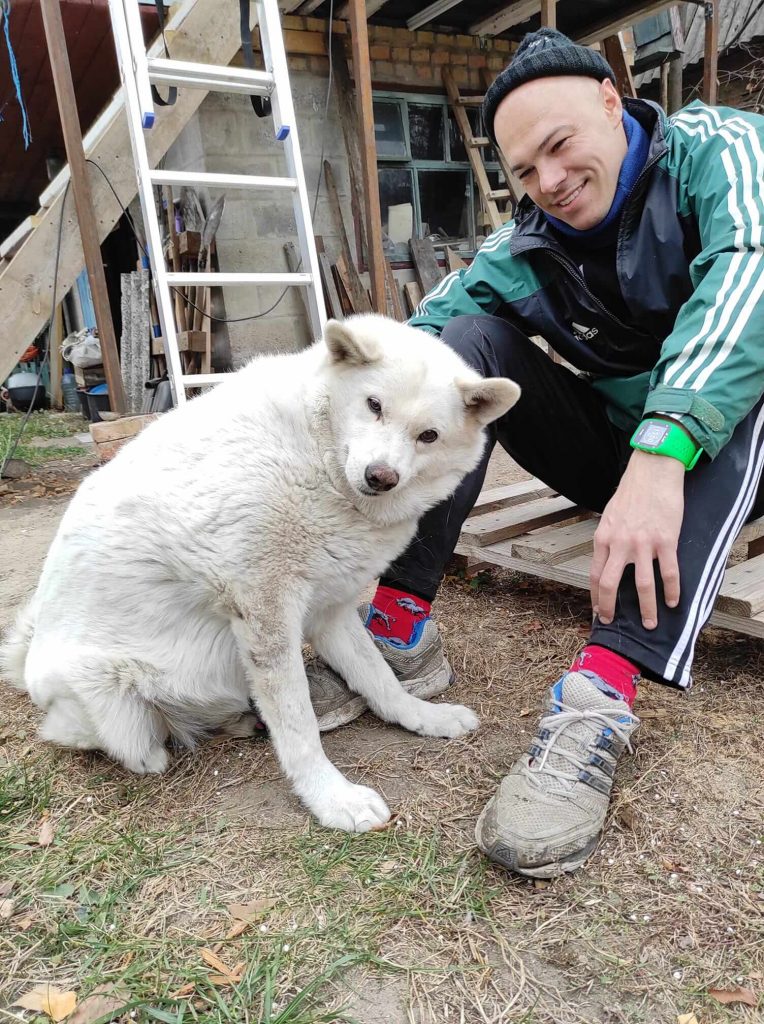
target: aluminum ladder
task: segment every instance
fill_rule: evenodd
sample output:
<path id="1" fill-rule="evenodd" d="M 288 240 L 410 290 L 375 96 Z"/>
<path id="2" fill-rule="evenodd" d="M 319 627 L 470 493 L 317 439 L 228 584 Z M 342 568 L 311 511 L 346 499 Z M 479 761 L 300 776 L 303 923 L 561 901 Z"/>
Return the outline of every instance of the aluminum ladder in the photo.
<path id="1" fill-rule="evenodd" d="M 184 374 L 181 363 L 171 290 L 175 286 L 281 285 L 305 287 L 312 333 L 316 340 L 322 335 L 326 317 L 318 260 L 312 228 L 310 207 L 300 150 L 277 0 L 255 0 L 265 71 L 147 57 L 138 6 L 135 0 L 108 0 L 124 96 L 158 313 L 163 337 L 171 386 L 176 405 L 187 401 L 186 389 L 219 383 L 229 374 Z M 166 185 L 185 185 L 252 190 L 273 190 L 291 192 L 303 272 L 214 272 L 171 272 L 166 269 L 153 189 Z M 144 134 L 155 122 L 151 83 L 265 97 L 269 97 L 276 139 L 283 142 L 287 177 L 150 169 Z"/>

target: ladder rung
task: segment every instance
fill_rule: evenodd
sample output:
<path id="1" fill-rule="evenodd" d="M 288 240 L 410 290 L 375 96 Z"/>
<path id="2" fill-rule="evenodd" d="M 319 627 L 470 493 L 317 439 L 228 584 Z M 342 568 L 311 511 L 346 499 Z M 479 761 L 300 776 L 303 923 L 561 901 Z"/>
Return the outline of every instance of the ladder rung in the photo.
<path id="1" fill-rule="evenodd" d="M 159 58 L 148 59 L 149 79 L 153 82 L 215 91 L 243 93 L 257 95 L 268 95 L 273 91 L 274 79 L 272 73 L 242 68 L 203 64 Z"/>
<path id="2" fill-rule="evenodd" d="M 484 97 L 482 96 L 460 96 L 457 103 L 461 106 L 482 106 Z"/>
<path id="3" fill-rule="evenodd" d="M 510 190 L 505 188 L 506 189 L 500 189 L 488 191 L 486 195 L 488 199 L 493 200 L 511 198 L 512 194 Z"/>
<path id="4" fill-rule="evenodd" d="M 170 272 L 165 275 L 167 281 L 170 286 L 215 286 L 238 285 L 282 285 L 309 286 L 314 282 L 311 273 L 251 273 L 247 272 L 231 273 L 201 272 Z"/>
<path id="5" fill-rule="evenodd" d="M 491 140 L 487 137 L 474 137 L 468 141 L 468 145 L 472 148 L 478 148 L 487 147 L 491 145 Z"/>
<path id="6" fill-rule="evenodd" d="M 197 387 L 221 383 L 232 376 L 232 373 L 221 373 L 217 374 L 206 374 L 184 375 L 181 378 L 182 385 L 187 388 Z"/>
<path id="7" fill-rule="evenodd" d="M 153 170 L 150 175 L 152 185 L 193 185 L 222 188 L 263 189 L 267 188 L 296 191 L 298 181 L 294 178 L 245 175 L 241 174 L 221 174 L 176 170 Z"/>

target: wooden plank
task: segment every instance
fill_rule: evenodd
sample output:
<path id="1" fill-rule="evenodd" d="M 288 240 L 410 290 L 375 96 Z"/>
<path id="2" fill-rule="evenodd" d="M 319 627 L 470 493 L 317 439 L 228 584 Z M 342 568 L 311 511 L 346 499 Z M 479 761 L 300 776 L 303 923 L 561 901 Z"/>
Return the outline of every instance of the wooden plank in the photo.
<path id="1" fill-rule="evenodd" d="M 166 205 L 165 212 L 169 234 L 169 255 L 173 272 L 177 273 L 181 271 L 181 264 L 178 234 L 176 230 L 174 204 L 174 198 L 171 186 L 164 186 L 163 191 Z M 187 295 L 183 288 L 174 285 L 172 291 L 175 315 L 176 331 L 184 331 L 188 329 L 186 313 L 187 308 L 186 303 Z"/>
<path id="2" fill-rule="evenodd" d="M 448 272 L 450 273 L 460 269 L 465 269 L 468 265 L 456 251 L 447 246 L 445 249 L 446 264 Z"/>
<path id="3" fill-rule="evenodd" d="M 438 19 L 444 14 L 450 10 L 463 2 L 463 0 L 435 0 L 420 11 L 408 18 L 406 25 L 407 29 L 411 32 L 415 31 L 432 21 Z"/>
<path id="4" fill-rule="evenodd" d="M 541 10 L 541 0 L 516 0 L 487 17 L 483 17 L 469 27 L 468 33 L 472 35 L 485 36 L 495 36 L 518 24 L 522 23 Z"/>
<path id="5" fill-rule="evenodd" d="M 377 172 L 377 163 L 367 22 L 363 0 L 350 0 L 350 19 L 354 76 L 360 117 L 361 156 L 364 186 L 364 203 L 368 244 L 367 257 L 370 269 L 372 305 L 377 312 L 384 313 L 386 307 L 385 298 L 384 254 L 382 243 L 382 221 Z"/>
<path id="6" fill-rule="evenodd" d="M 569 525 L 552 526 L 515 539 L 512 545 L 512 553 L 517 557 L 528 561 L 549 564 L 556 564 L 567 561 L 581 554 L 591 553 L 593 546 L 593 537 L 600 520 L 592 518 Z"/>
<path id="7" fill-rule="evenodd" d="M 389 0 L 366 0 L 365 6 L 367 19 L 380 10 Z M 334 17 L 341 19 L 346 19 L 349 15 L 350 2 L 343 2 L 338 8 Z"/>
<path id="8" fill-rule="evenodd" d="M 181 353 L 205 353 L 207 346 L 207 332 L 202 330 L 177 331 L 178 348 Z M 151 338 L 151 352 L 152 356 L 165 356 L 164 339 L 160 336 Z"/>
<path id="9" fill-rule="evenodd" d="M 713 105 L 717 102 L 718 48 L 719 14 L 719 7 L 718 0 L 708 0 L 704 4 L 705 29 L 704 46 L 703 100 L 706 104 Z"/>
<path id="10" fill-rule="evenodd" d="M 406 318 L 403 309 L 399 289 L 389 260 L 385 257 L 385 277 L 387 304 L 387 315 L 399 322 L 403 322 Z"/>
<path id="11" fill-rule="evenodd" d="M 405 282 L 403 286 L 404 295 L 408 308 L 409 316 L 413 315 L 416 308 L 421 301 L 422 297 L 422 291 L 418 282 Z"/>
<path id="12" fill-rule="evenodd" d="M 442 276 L 432 242 L 428 239 L 411 238 L 409 242 L 414 269 L 423 294 L 427 294 L 441 282 Z"/>
<path id="13" fill-rule="evenodd" d="M 41 214 L 34 214 L 25 218 L 11 234 L 7 236 L 0 246 L 0 258 L 11 258 L 18 250 L 37 226 L 41 223 L 42 219 Z"/>
<path id="14" fill-rule="evenodd" d="M 470 516 L 509 507 L 538 498 L 550 496 L 554 493 L 552 489 L 536 478 L 532 478 L 494 488 L 486 489 L 482 491 L 470 512 Z"/>
<path id="15" fill-rule="evenodd" d="M 764 537 L 764 516 L 745 524 L 742 528 L 736 539 L 736 543 L 752 543 Z"/>
<path id="16" fill-rule="evenodd" d="M 65 189 L 71 174 L 67 166 L 45 190 L 41 222 L 0 274 L 0 314 L 4 323 L 13 324 L 13 330 L 0 332 L 0 379 L 5 379 L 25 350 L 45 326 L 53 304 L 52 283 L 56 247 Z M 197 0 L 173 7 L 166 30 L 174 59 L 222 65 L 228 64 L 240 48 L 239 18 L 219 18 L 219 0 Z M 84 138 L 86 155 L 101 166 L 123 204 L 130 204 L 137 191 L 137 182 L 131 152 L 128 127 L 121 88 Z M 204 100 L 205 90 L 187 89 L 180 91 L 175 105 L 157 111 L 157 121 L 146 137 L 151 166 L 156 166 Z M 72 287 L 83 266 L 82 247 L 69 197 L 66 207 L 55 301 L 60 302 Z M 94 171 L 92 181 L 94 201 L 98 214 L 97 228 L 101 241 L 108 235 L 122 214 L 122 207 L 101 175 Z M 160 37 L 149 49 L 150 56 L 159 56 L 164 50 Z"/>
<path id="17" fill-rule="evenodd" d="M 626 58 L 620 34 L 615 34 L 602 39 L 602 47 L 605 58 L 613 69 L 616 77 L 616 87 L 620 95 L 633 98 L 637 95 L 631 70 Z"/>
<path id="18" fill-rule="evenodd" d="M 490 512 L 476 515 L 467 519 L 463 525 L 460 537 L 464 542 L 486 547 L 523 534 L 530 530 L 562 521 L 580 518 L 583 513 L 579 506 L 563 496 L 551 496 Z"/>
<path id="19" fill-rule="evenodd" d="M 353 102 L 355 93 L 348 66 L 344 40 L 335 34 L 332 39 L 331 51 L 333 60 L 335 91 L 348 160 L 351 193 L 350 198 L 352 220 L 357 232 L 356 240 L 359 253 L 368 252 L 365 220 L 362 214 L 364 202 L 364 185 L 357 117 Z"/>
<path id="20" fill-rule="evenodd" d="M 49 337 L 50 350 L 49 355 L 51 402 L 53 408 L 58 410 L 63 409 L 62 376 L 63 368 L 63 359 L 61 348 L 64 337 L 63 305 L 59 303 L 56 308 L 54 318 Z"/>
<path id="21" fill-rule="evenodd" d="M 540 21 L 541 26 L 552 29 L 556 29 L 556 0 L 541 0 Z"/>
<path id="22" fill-rule="evenodd" d="M 324 175 L 330 204 L 338 233 L 343 260 L 343 283 L 348 291 L 355 313 L 372 312 L 372 306 L 354 263 L 345 226 L 333 171 L 329 160 L 324 160 Z"/>
<path id="23" fill-rule="evenodd" d="M 640 1 L 632 3 L 628 8 L 621 8 L 616 16 L 612 15 L 575 33 L 574 40 L 583 45 L 591 45 L 619 32 L 674 5 L 677 0 L 654 0 L 650 2 Z"/>
<path id="24" fill-rule="evenodd" d="M 71 183 L 88 277 L 99 335 L 109 393 L 110 408 L 115 412 L 125 413 L 125 398 L 116 339 L 106 285 L 88 166 L 86 161 L 60 6 L 57 0 L 41 0 L 41 11 L 68 162 L 71 172 Z"/>
<path id="25" fill-rule="evenodd" d="M 759 555 L 753 558 L 727 568 L 721 590 L 716 605 L 721 611 L 746 617 L 751 617 L 764 611 L 764 555 Z"/>
<path id="26" fill-rule="evenodd" d="M 344 319 L 344 314 L 342 306 L 327 254 L 321 250 L 317 255 L 318 256 L 319 268 L 324 291 L 325 300 L 328 314 L 332 318 L 340 320 Z"/>
<path id="27" fill-rule="evenodd" d="M 351 315 L 360 312 L 368 312 L 368 309 L 359 310 L 355 307 L 350 284 L 351 277 L 343 256 L 341 254 L 334 263 L 334 270 L 338 283 L 338 290 L 342 307 L 346 315 Z"/>

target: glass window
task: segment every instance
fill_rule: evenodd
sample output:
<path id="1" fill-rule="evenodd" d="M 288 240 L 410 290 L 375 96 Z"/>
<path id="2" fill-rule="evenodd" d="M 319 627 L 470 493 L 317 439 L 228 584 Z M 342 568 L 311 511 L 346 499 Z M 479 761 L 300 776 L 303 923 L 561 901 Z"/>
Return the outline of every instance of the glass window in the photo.
<path id="1" fill-rule="evenodd" d="M 408 152 L 404 130 L 403 114 L 399 103 L 386 101 L 374 100 L 373 105 L 376 148 L 378 159 L 407 159 Z"/>
<path id="2" fill-rule="evenodd" d="M 422 237 L 437 235 L 444 240 L 451 239 L 469 238 L 471 231 L 469 212 L 470 197 L 469 174 L 467 170 L 421 170 L 417 171 L 421 212 L 421 223 Z"/>
<path id="3" fill-rule="evenodd" d="M 414 197 L 414 188 L 413 171 L 408 168 L 389 166 L 379 168 L 378 172 L 383 238 L 383 247 L 388 254 L 407 259 L 409 239 L 415 234 Z"/>
<path id="4" fill-rule="evenodd" d="M 413 160 L 429 160 L 442 161 L 446 159 L 445 149 L 444 112 L 442 106 L 427 106 L 409 103 L 408 107 L 409 129 L 411 144 L 411 155 Z"/>

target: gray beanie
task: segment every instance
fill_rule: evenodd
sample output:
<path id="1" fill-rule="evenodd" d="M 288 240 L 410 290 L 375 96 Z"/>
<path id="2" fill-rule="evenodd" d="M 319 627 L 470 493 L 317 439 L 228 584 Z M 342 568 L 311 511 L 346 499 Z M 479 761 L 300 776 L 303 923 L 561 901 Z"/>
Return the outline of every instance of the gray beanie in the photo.
<path id="1" fill-rule="evenodd" d="M 561 32 L 546 27 L 526 34 L 508 66 L 499 74 L 486 93 L 482 108 L 485 128 L 492 141 L 496 143 L 493 127 L 497 106 L 512 90 L 528 81 L 542 77 L 565 76 L 589 76 L 600 82 L 607 78 L 615 85 L 616 81 L 612 68 L 600 54 L 588 47 L 576 44 Z"/>

